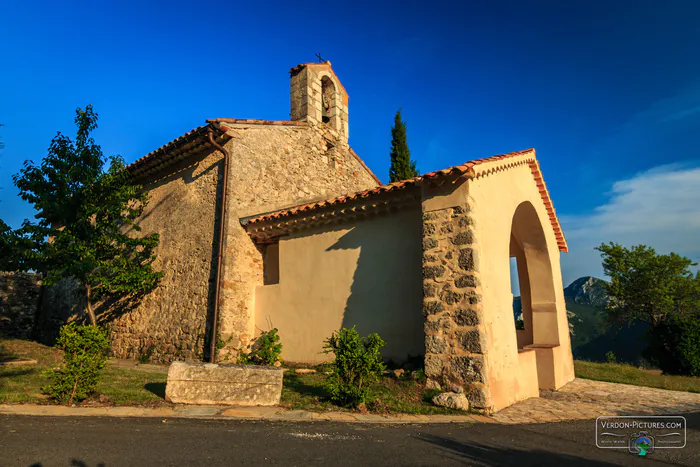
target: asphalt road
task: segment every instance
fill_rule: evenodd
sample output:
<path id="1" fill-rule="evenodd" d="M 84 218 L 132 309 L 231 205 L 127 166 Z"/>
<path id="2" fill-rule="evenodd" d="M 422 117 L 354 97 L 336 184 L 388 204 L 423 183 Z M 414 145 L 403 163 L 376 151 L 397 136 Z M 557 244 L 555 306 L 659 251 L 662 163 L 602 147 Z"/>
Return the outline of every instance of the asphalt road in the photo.
<path id="1" fill-rule="evenodd" d="M 268 465 L 302 466 L 313 465 L 438 465 L 442 466 L 459 465 L 545 466 L 670 465 L 700 466 L 700 413 L 688 417 L 688 440 L 686 449 L 658 450 L 643 460 L 625 452 L 595 448 L 593 421 L 514 426 L 487 424 L 382 425 L 348 424 L 330 422 L 271 422 L 93 417 L 37 417 L 6 415 L 0 416 L 0 466 L 97 466 Z"/>

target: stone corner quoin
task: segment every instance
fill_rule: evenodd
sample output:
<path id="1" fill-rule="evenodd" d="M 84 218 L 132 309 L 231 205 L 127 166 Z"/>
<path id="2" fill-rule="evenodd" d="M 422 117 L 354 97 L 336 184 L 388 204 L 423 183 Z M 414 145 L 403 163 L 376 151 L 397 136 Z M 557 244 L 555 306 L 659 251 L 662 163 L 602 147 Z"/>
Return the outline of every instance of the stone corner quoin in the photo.
<path id="1" fill-rule="evenodd" d="M 471 406 L 476 409 L 484 409 L 488 407 L 484 357 L 485 349 L 479 279 L 475 260 L 473 222 L 468 204 L 423 213 L 423 311 L 425 318 L 425 370 L 429 386 L 447 391 L 464 392 Z"/>

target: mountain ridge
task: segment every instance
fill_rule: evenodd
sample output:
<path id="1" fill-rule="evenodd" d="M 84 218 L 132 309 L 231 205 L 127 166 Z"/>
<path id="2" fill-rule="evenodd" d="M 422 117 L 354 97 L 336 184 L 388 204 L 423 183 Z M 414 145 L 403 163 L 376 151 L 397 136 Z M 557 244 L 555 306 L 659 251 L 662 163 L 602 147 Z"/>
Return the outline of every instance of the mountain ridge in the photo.
<path id="1" fill-rule="evenodd" d="M 608 301 L 606 292 L 603 285 L 607 282 L 593 276 L 584 276 L 577 279 L 564 289 L 564 295 L 567 301 L 572 301 L 577 304 L 582 305 L 592 306 L 603 309 L 606 307 Z"/>

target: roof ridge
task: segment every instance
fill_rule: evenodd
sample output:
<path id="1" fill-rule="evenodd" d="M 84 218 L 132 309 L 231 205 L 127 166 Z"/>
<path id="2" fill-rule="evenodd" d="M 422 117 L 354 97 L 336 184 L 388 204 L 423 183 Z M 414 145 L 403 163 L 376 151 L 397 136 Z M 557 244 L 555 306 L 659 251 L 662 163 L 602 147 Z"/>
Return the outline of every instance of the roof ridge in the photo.
<path id="1" fill-rule="evenodd" d="M 272 125 L 306 126 L 309 126 L 308 122 L 303 121 L 287 120 L 277 120 L 255 119 L 224 118 L 217 118 L 215 119 L 207 119 L 206 122 L 209 123 L 232 123 L 249 124 Z"/>

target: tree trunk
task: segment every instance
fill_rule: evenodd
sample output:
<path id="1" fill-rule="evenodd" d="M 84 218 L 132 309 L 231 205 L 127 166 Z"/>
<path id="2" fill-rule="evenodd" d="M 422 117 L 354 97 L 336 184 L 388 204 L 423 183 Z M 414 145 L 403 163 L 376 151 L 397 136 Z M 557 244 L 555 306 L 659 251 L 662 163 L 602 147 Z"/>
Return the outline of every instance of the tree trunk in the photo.
<path id="1" fill-rule="evenodd" d="M 86 294 L 86 311 L 89 319 L 92 326 L 96 326 L 97 325 L 96 321 L 96 317 L 92 308 L 91 301 L 91 290 L 90 286 L 86 285 L 85 284 Z"/>

